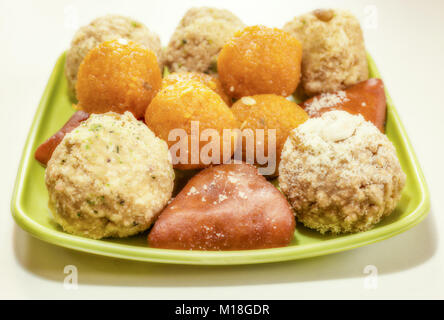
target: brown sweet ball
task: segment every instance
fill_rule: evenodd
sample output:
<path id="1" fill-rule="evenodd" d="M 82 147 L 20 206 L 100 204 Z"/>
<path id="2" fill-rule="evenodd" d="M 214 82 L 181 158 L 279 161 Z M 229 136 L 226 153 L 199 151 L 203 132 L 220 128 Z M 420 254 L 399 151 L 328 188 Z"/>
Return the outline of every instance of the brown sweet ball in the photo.
<path id="1" fill-rule="evenodd" d="M 217 76 L 203 73 L 195 72 L 178 72 L 176 73 L 172 73 L 163 78 L 162 87 L 170 85 L 180 81 L 193 80 L 199 81 L 207 86 L 219 95 L 224 101 L 227 105 L 231 106 L 232 101 L 224 91 L 220 82 Z"/>
<path id="2" fill-rule="evenodd" d="M 183 80 L 165 87 L 157 94 L 147 109 L 145 116 L 145 121 L 149 128 L 154 131 L 156 135 L 168 143 L 173 159 L 174 168 L 185 170 L 203 168 L 215 163 L 220 163 L 229 159 L 234 152 L 236 133 L 233 129 L 239 129 L 239 124 L 230 109 L 218 94 L 200 82 L 193 80 Z M 218 136 L 209 136 L 207 141 L 201 141 L 202 136 L 193 133 L 192 127 L 201 134 L 208 128 Z M 212 140 L 219 144 L 219 148 L 210 148 Z M 187 143 L 188 148 L 179 148 L 180 141 Z M 224 148 L 232 152 L 225 151 L 227 159 L 223 158 Z M 182 159 L 179 163 L 175 163 L 175 159 Z M 206 157 L 200 158 L 201 153 Z M 213 153 L 213 149 L 220 154 Z M 186 133 L 183 137 L 181 132 Z M 172 136 L 169 140 L 170 132 Z M 226 131 L 224 136 L 224 128 Z"/>
<path id="3" fill-rule="evenodd" d="M 271 156 L 268 152 L 268 144 L 269 140 L 268 129 L 275 129 L 276 133 L 275 148 L 272 148 L 273 156 L 276 160 L 276 170 L 272 175 L 276 175 L 280 159 L 281 150 L 290 132 L 308 119 L 308 115 L 299 105 L 280 96 L 273 94 L 263 94 L 248 97 L 244 97 L 235 102 L 231 109 L 238 120 L 241 124 L 241 130 L 250 129 L 255 133 L 257 129 L 264 129 L 264 139 L 262 140 L 255 135 L 254 143 L 254 156 L 258 154 L 256 147 L 260 142 L 263 145 L 265 157 Z M 247 154 L 251 153 L 251 150 L 247 150 L 247 144 L 244 138 L 242 144 L 242 152 L 244 161 L 248 158 Z M 254 164 L 258 164 L 256 160 Z"/>
<path id="4" fill-rule="evenodd" d="M 106 41 L 90 51 L 80 65 L 76 87 L 79 109 L 89 113 L 103 113 L 111 111 L 121 113 L 128 111 L 132 112 L 136 118 L 140 119 L 144 114 L 147 107 L 152 99 L 161 88 L 162 77 L 156 56 L 153 52 L 131 41 L 121 40 Z"/>
<path id="5" fill-rule="evenodd" d="M 218 60 L 218 71 L 221 83 L 229 96 L 236 98 L 258 94 L 274 93 L 278 95 L 287 96 L 291 95 L 296 89 L 300 79 L 302 51 L 302 47 L 298 40 L 280 29 L 261 26 L 250 26 L 236 33 L 234 37 L 224 46 L 219 55 Z"/>

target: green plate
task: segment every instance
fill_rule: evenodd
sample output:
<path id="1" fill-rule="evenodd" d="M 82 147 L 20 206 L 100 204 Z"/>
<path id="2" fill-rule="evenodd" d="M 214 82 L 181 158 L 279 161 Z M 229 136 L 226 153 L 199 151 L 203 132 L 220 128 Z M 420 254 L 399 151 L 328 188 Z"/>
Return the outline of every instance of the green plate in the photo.
<path id="1" fill-rule="evenodd" d="M 407 176 L 406 186 L 403 192 L 401 200 L 393 214 L 383 220 L 372 230 L 356 234 L 336 236 L 325 236 L 298 225 L 293 242 L 287 247 L 271 249 L 213 252 L 172 250 L 149 248 L 146 241 L 146 233 L 141 235 L 124 239 L 94 240 L 73 235 L 63 232 L 60 227 L 53 222 L 48 206 L 48 196 L 44 181 L 44 169 L 33 157 L 35 149 L 65 123 L 74 111 L 67 92 L 67 84 L 64 74 L 64 54 L 58 60 L 50 78 L 37 111 L 25 146 L 14 189 L 12 201 L 12 213 L 17 224 L 30 233 L 40 239 L 64 247 L 96 254 L 126 259 L 167 263 L 186 264 L 219 265 L 249 264 L 292 260 L 323 255 L 355 248 L 391 237 L 413 227 L 425 218 L 430 206 L 429 194 L 424 177 L 406 133 L 390 98 L 387 93 L 388 108 L 386 133 L 396 147 L 402 167 Z M 369 55 L 369 68 L 371 77 L 381 77 L 373 61 Z"/>

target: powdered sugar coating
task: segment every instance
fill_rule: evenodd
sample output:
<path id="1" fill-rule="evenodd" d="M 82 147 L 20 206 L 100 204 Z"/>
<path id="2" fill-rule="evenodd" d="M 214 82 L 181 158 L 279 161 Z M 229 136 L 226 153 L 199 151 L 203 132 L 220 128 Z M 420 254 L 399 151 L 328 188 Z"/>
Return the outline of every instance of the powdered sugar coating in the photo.
<path id="1" fill-rule="evenodd" d="M 400 198 L 406 177 L 402 170 L 393 145 L 372 123 L 365 121 L 361 115 L 352 115 L 343 111 L 332 111 L 324 114 L 319 118 L 312 118 L 291 132 L 284 146 L 279 167 L 279 184 L 281 189 L 288 198 L 296 213 L 297 219 L 306 226 L 318 230 L 322 233 L 328 232 L 337 233 L 365 231 L 369 229 L 394 210 Z"/>
<path id="2" fill-rule="evenodd" d="M 110 112 L 103 114 L 93 114 L 70 133 L 66 134 L 49 161 L 45 174 L 45 180 L 49 195 L 49 205 L 53 212 L 54 219 L 66 232 L 94 239 L 110 237 L 127 237 L 148 229 L 160 213 L 171 197 L 175 177 L 167 144 L 159 138 L 140 121 L 136 120 L 130 112 L 119 114 Z"/>
<path id="3" fill-rule="evenodd" d="M 348 101 L 347 95 L 345 91 L 341 90 L 336 92 L 330 93 L 322 93 L 320 97 L 315 97 L 312 102 L 306 105 L 305 110 L 311 118 L 316 115 L 323 109 L 334 107 L 339 104 Z"/>

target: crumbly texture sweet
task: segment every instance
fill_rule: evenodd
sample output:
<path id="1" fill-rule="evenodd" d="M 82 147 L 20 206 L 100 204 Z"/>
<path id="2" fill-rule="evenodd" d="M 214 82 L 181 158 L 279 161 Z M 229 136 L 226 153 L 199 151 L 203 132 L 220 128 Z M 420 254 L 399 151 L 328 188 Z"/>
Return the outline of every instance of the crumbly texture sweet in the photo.
<path id="1" fill-rule="evenodd" d="M 75 88 L 77 79 L 77 75 L 80 64 L 88 52 L 104 41 L 116 40 L 121 38 L 133 41 L 153 51 L 157 58 L 160 67 L 162 63 L 162 49 L 160 39 L 158 35 L 150 30 L 143 24 L 131 18 L 118 15 L 107 15 L 94 20 L 89 24 L 80 28 L 75 34 L 70 47 L 66 54 L 65 70 L 65 74 L 67 78 L 70 91 L 75 95 Z"/>
<path id="2" fill-rule="evenodd" d="M 229 40 L 220 53 L 218 59 L 218 71 L 221 83 L 229 96 L 236 98 L 253 95 L 262 94 L 274 94 L 281 95 L 285 97 L 291 95 L 296 89 L 299 83 L 301 68 L 302 48 L 300 42 L 288 33 L 276 28 L 270 28 L 263 26 L 249 26 L 236 33 L 234 37 Z"/>
<path id="3" fill-rule="evenodd" d="M 171 38 L 168 46 L 165 52 L 165 64 L 172 72 L 183 71 L 192 71 L 208 73 L 217 73 L 217 57 L 224 44 L 233 36 L 236 31 L 242 29 L 244 25 L 241 20 L 228 10 L 204 7 L 200 8 L 193 8 L 188 11 L 182 19 Z"/>
<path id="4" fill-rule="evenodd" d="M 164 87 L 181 81 L 194 80 L 198 81 L 202 83 L 218 94 L 224 101 L 228 106 L 231 106 L 232 100 L 224 91 L 220 82 L 216 74 L 212 74 L 212 75 L 199 72 L 178 72 L 176 73 L 172 73 L 163 78 L 162 87 Z"/>
<path id="5" fill-rule="evenodd" d="M 48 164 L 45 175 L 46 184 L 49 194 L 49 203 L 55 220 L 66 232 L 95 239 L 107 237 L 127 237 L 148 229 L 171 197 L 174 180 L 174 173 L 166 143 L 154 135 L 143 122 L 136 120 L 131 113 L 127 112 L 123 115 L 113 113 L 93 114 L 76 129 L 67 134 L 54 152 Z"/>
<path id="6" fill-rule="evenodd" d="M 301 84 L 306 94 L 311 96 L 325 92 L 329 92 L 341 90 L 351 85 L 368 79 L 368 67 L 363 36 L 359 21 L 348 11 L 327 9 L 328 10 L 318 10 L 296 17 L 285 25 L 283 29 L 298 39 L 302 44 L 303 48 Z"/>
<path id="7" fill-rule="evenodd" d="M 162 84 L 162 77 L 154 52 L 134 42 L 123 39 L 118 40 L 106 41 L 89 51 L 79 67 L 78 78 L 76 86 L 78 101 L 78 108 L 89 113 L 103 113 L 111 111 L 121 113 L 128 111 L 132 112 L 137 119 L 142 118 L 149 103 L 161 88 Z"/>
<path id="8" fill-rule="evenodd" d="M 159 137 L 165 140 L 169 145 L 173 158 L 174 168 L 186 170 L 208 167 L 212 164 L 222 163 L 231 157 L 234 152 L 237 134 L 235 129 L 239 129 L 239 123 L 233 114 L 231 110 L 218 94 L 202 83 L 194 80 L 183 80 L 167 86 L 156 95 L 146 110 L 145 121 L 149 128 Z M 199 132 L 192 132 L 192 125 L 198 126 Z M 188 140 L 187 148 L 181 147 L 182 143 Z M 232 151 L 224 156 L 224 148 Z M 187 134 L 182 137 L 179 130 Z M 205 142 L 205 130 L 208 135 Z M 180 160 L 179 164 L 174 162 L 174 160 Z M 212 145 L 215 151 L 209 150 Z M 193 145 L 199 146 L 195 150 Z"/>
<path id="9" fill-rule="evenodd" d="M 352 115 L 344 111 L 332 111 L 324 114 L 319 118 L 310 119 L 291 132 L 284 146 L 279 169 L 279 185 L 295 210 L 297 219 L 306 226 L 324 233 L 344 233 L 364 231 L 369 229 L 394 210 L 400 198 L 406 177 L 402 170 L 393 145 L 372 123 L 365 121 L 361 115 Z"/>
<path id="10" fill-rule="evenodd" d="M 276 175 L 280 159 L 281 151 L 290 131 L 309 119 L 307 113 L 299 106 L 295 103 L 275 94 L 264 94 L 245 97 L 241 98 L 234 103 L 231 109 L 235 116 L 241 124 L 240 130 L 251 129 L 256 134 L 254 140 L 255 144 L 251 150 L 247 149 L 248 145 L 244 138 L 242 142 L 242 148 L 243 160 L 248 162 L 248 155 L 256 156 L 255 164 L 258 165 L 257 161 L 257 157 L 263 153 L 265 157 L 270 157 L 270 161 L 275 160 L 276 170 L 269 175 Z M 275 147 L 269 145 L 269 130 L 275 130 Z M 259 129 L 264 129 L 264 137 L 262 142 L 256 130 Z M 263 151 L 254 150 L 262 143 Z M 270 147 L 271 155 L 268 151 Z M 254 155 L 250 153 L 254 151 Z"/>
<path id="11" fill-rule="evenodd" d="M 179 23 L 179 27 L 185 27 L 193 23 L 197 20 L 203 18 L 210 18 L 214 20 L 224 20 L 228 23 L 232 24 L 237 25 L 243 24 L 238 17 L 229 10 L 211 7 L 194 7 L 187 10 L 187 11 Z"/>

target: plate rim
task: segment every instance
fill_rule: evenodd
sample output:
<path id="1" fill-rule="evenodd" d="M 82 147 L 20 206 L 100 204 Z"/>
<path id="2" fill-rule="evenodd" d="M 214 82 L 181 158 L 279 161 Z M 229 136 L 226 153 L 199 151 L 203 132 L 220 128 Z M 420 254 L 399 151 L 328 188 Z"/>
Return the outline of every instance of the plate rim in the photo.
<path id="1" fill-rule="evenodd" d="M 425 218 L 430 208 L 430 195 L 424 175 L 408 136 L 386 87 L 387 111 L 394 123 L 415 173 L 415 183 L 421 191 L 419 204 L 412 212 L 402 219 L 376 229 L 372 229 L 368 231 L 330 240 L 326 242 L 320 242 L 298 246 L 298 245 L 276 248 L 252 250 L 230 251 L 194 251 L 161 249 L 145 247 L 137 247 L 125 244 L 107 242 L 73 235 L 45 227 L 34 220 L 27 215 L 21 205 L 24 184 L 26 176 L 30 168 L 29 164 L 33 159 L 32 147 L 49 99 L 53 95 L 58 84 L 56 82 L 64 63 L 66 51 L 58 58 L 50 76 L 37 109 L 25 143 L 14 187 L 11 203 L 11 210 L 13 218 L 22 229 L 39 239 L 63 247 L 89 253 L 116 258 L 149 262 L 174 264 L 209 265 L 234 265 L 267 263 L 302 259 L 329 254 L 352 249 L 389 238 L 401 233 L 415 226 Z M 369 68 L 374 77 L 381 78 L 380 74 L 371 56 L 367 53 Z"/>

